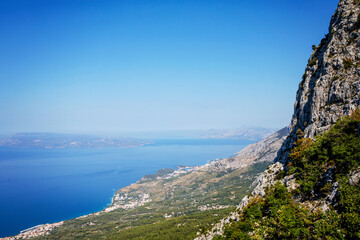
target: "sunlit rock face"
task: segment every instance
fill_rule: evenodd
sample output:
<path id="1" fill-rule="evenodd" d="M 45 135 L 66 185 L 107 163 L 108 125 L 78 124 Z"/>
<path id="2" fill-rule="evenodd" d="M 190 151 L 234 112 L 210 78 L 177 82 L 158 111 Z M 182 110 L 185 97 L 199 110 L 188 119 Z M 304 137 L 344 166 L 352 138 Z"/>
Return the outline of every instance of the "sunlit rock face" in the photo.
<path id="1" fill-rule="evenodd" d="M 312 138 L 318 134 L 325 131 L 342 116 L 350 114 L 359 104 L 360 78 L 360 18 L 359 14 L 360 10 L 360 6 L 359 1 L 349 0 L 343 0 L 339 2 L 338 7 L 330 22 L 329 32 L 317 47 L 313 46 L 314 50 L 310 57 L 297 92 L 293 115 L 290 127 L 290 133 L 278 155 L 277 160 L 283 162 L 287 161 L 288 152 L 299 134 Z"/>
<path id="2" fill-rule="evenodd" d="M 265 194 L 265 190 L 272 186 L 278 180 L 284 184 L 289 190 L 296 188 L 293 175 L 280 179 L 276 179 L 277 174 L 285 169 L 288 159 L 288 155 L 298 137 L 304 137 L 313 138 L 317 135 L 327 130 L 340 118 L 345 115 L 350 115 L 360 104 L 360 19 L 360 1 L 356 0 L 341 0 L 336 11 L 332 17 L 330 23 L 329 32 L 318 46 L 313 46 L 314 50 L 310 57 L 298 89 L 288 136 L 283 143 L 274 162 L 265 172 L 261 174 L 253 184 L 255 187 L 253 191 L 241 201 L 236 211 L 232 213 L 217 224 L 209 231 L 205 234 L 198 236 L 197 240 L 213 239 L 215 236 L 223 234 L 225 225 L 232 221 L 236 221 L 239 217 L 239 213 L 249 202 L 254 197 L 258 196 L 263 197 Z M 330 200 L 322 205 L 326 208 L 331 202 L 331 194 L 324 200 Z M 357 174 L 353 173 L 349 179 L 357 179 Z M 337 187 L 335 186 L 332 193 L 337 192 Z"/>

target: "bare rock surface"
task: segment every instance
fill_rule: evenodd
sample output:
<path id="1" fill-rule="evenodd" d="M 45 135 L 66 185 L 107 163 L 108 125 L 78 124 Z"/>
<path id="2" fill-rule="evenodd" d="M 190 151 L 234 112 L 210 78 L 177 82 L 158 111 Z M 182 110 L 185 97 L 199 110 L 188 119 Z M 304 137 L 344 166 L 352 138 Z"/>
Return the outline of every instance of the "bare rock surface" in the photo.
<path id="1" fill-rule="evenodd" d="M 360 68 L 360 15 L 359 17 L 360 7 L 358 1 L 350 0 L 341 0 L 336 11 L 332 17 L 330 23 L 329 32 L 326 36 L 316 48 L 311 55 L 298 89 L 294 106 L 294 113 L 292 117 L 290 128 L 290 133 L 283 145 L 278 155 L 277 160 L 282 162 L 286 162 L 289 151 L 292 147 L 297 135 L 302 134 L 306 137 L 313 138 L 317 135 L 329 129 L 337 120 L 345 115 L 349 115 L 360 103 Z"/>
<path id="2" fill-rule="evenodd" d="M 273 162 L 279 150 L 289 131 L 288 127 L 285 127 L 276 132 L 264 139 L 256 143 L 249 145 L 237 153 L 233 156 L 228 158 L 222 159 L 219 161 L 213 161 L 208 164 L 204 165 L 203 168 L 211 168 L 218 167 L 234 169 L 242 168 L 250 165 L 255 163 L 268 162 Z"/>
<path id="3" fill-rule="evenodd" d="M 288 161 L 288 155 L 292 148 L 295 141 L 300 137 L 314 138 L 317 135 L 329 129 L 337 120 L 345 115 L 350 115 L 360 104 L 360 13 L 360 2 L 356 0 L 340 0 L 338 7 L 331 19 L 330 23 L 329 32 L 314 49 L 310 57 L 296 95 L 296 99 L 288 136 L 277 154 L 274 163 L 252 183 L 256 186 L 251 194 L 243 198 L 236 211 L 231 214 L 213 227 L 209 232 L 196 238 L 198 240 L 211 239 L 217 235 L 222 235 L 224 230 L 224 226 L 232 221 L 236 221 L 239 215 L 239 211 L 245 207 L 253 197 L 257 196 L 264 197 L 266 189 L 273 185 L 276 180 L 274 173 L 282 172 Z M 331 194 L 313 206 L 326 210 L 333 203 L 338 190 L 338 182 L 333 182 Z M 289 176 L 279 180 L 285 184 L 289 190 L 296 188 L 295 176 Z M 359 184 L 359 173 L 352 173 L 350 177 L 350 184 Z M 328 179 L 331 180 L 331 172 Z"/>

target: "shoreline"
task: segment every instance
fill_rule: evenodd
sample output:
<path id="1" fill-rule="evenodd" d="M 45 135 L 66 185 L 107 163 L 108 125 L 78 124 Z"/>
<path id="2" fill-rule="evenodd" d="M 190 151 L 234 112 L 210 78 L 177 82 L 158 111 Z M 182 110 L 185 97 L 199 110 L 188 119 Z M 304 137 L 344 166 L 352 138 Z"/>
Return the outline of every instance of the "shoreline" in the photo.
<path id="1" fill-rule="evenodd" d="M 49 234 L 55 228 L 60 226 L 65 222 L 69 220 L 76 219 L 84 218 L 85 217 L 95 215 L 99 215 L 99 214 L 108 212 L 110 212 L 105 210 L 110 207 L 111 207 L 114 202 L 116 192 L 121 189 L 121 188 L 117 190 L 113 190 L 113 195 L 111 199 L 110 203 L 106 204 L 106 206 L 102 210 L 83 215 L 77 217 L 73 217 L 68 219 L 52 223 L 45 223 L 36 225 L 25 229 L 20 231 L 18 234 L 12 236 L 2 237 L 1 236 L 0 240 L 11 240 L 24 239 L 28 239 L 33 237 L 42 236 Z M 132 182 L 130 185 L 133 184 Z"/>
<path id="2" fill-rule="evenodd" d="M 0 238 L 4 240 L 25 239 L 38 236 L 43 236 L 48 234 L 55 228 L 61 226 L 65 222 L 69 220 L 75 219 L 79 219 L 94 215 L 105 213 L 121 208 L 125 209 L 129 209 L 137 207 L 142 205 L 151 200 L 150 200 L 149 196 L 139 196 L 139 199 L 129 199 L 125 196 L 122 197 L 118 194 L 122 188 L 125 188 L 137 183 L 147 175 L 143 175 L 142 177 L 138 178 L 138 180 L 134 182 L 115 190 L 114 188 L 112 191 L 112 196 L 110 200 L 106 202 L 100 210 L 96 210 L 92 212 L 75 217 L 71 217 L 67 219 L 51 223 L 38 224 L 32 227 L 21 230 L 15 235 L 12 235 Z M 208 165 L 221 159 L 217 158 L 217 159 L 208 160 L 204 163 L 190 167 L 186 165 L 179 165 L 175 168 L 173 173 L 169 174 L 169 176 L 161 176 L 164 177 L 173 177 L 174 174 L 182 174 L 186 172 L 190 169 L 194 170 L 199 167 Z M 241 149 L 249 145 L 249 144 L 243 146 L 239 149 Z M 162 169 L 161 167 L 156 170 Z M 153 172 L 154 175 L 156 172 Z M 233 155 L 234 153 L 230 154 Z"/>
<path id="3" fill-rule="evenodd" d="M 108 212 L 109 211 L 104 211 L 108 208 L 111 207 L 114 201 L 116 191 L 113 191 L 113 196 L 111 200 L 110 204 L 107 204 L 106 207 L 99 211 L 83 215 L 77 217 L 73 217 L 68 219 L 52 223 L 49 223 L 39 224 L 20 231 L 18 234 L 11 236 L 4 237 L 0 238 L 0 240 L 11 240 L 24 239 L 28 239 L 33 237 L 42 236 L 49 234 L 50 232 L 51 231 L 57 227 L 61 226 L 63 223 L 69 220 L 83 218 L 88 216 L 97 215 Z"/>
<path id="4" fill-rule="evenodd" d="M 145 175 L 134 183 L 132 183 L 117 190 L 113 190 L 113 195 L 110 204 L 107 204 L 106 207 L 99 211 L 71 218 L 57 222 L 40 224 L 20 231 L 19 234 L 11 236 L 0 238 L 0 240 L 8 240 L 29 239 L 35 237 L 48 235 L 53 230 L 57 227 L 61 226 L 65 222 L 69 220 L 75 219 L 79 219 L 84 218 L 90 216 L 98 215 L 112 211 L 120 208 L 127 209 L 135 208 L 135 207 L 143 205 L 147 202 L 151 201 L 148 195 L 143 196 L 142 200 L 131 203 L 126 203 L 115 205 L 116 200 L 117 196 L 117 192 L 123 188 L 125 188 L 137 183 L 143 179 Z M 197 166 L 184 166 L 178 165 L 177 169 L 174 169 L 174 172 L 166 175 L 165 176 L 169 175 L 173 176 L 174 175 L 181 174 L 188 171 L 192 171 L 198 167 L 207 165 L 210 161 L 203 165 Z M 212 161 L 216 160 L 211 160 Z"/>

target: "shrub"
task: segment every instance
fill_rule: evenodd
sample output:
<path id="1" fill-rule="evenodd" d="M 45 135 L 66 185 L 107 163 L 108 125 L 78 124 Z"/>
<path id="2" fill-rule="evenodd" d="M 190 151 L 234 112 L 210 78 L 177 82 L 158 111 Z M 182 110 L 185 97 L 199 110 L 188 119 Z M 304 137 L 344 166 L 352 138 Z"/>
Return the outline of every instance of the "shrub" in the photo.
<path id="1" fill-rule="evenodd" d="M 295 141 L 294 146 L 295 146 L 293 150 L 290 152 L 289 157 L 294 163 L 294 164 L 299 165 L 301 161 L 305 156 L 305 150 L 309 148 L 310 147 L 312 143 L 312 139 L 308 138 L 302 138 Z"/>
<path id="2" fill-rule="evenodd" d="M 294 144 L 294 148 L 289 155 L 291 165 L 290 170 L 296 169 L 296 178 L 301 188 L 290 193 L 285 186 L 277 182 L 274 187 L 268 190 L 264 198 L 258 198 L 249 203 L 240 214 L 239 221 L 226 227 L 224 237 L 219 239 L 347 239 L 360 239 L 360 189 L 358 185 L 353 186 L 349 184 L 349 173 L 353 170 L 358 169 L 360 165 L 360 135 L 358 131 L 360 124 L 360 110 L 356 109 L 351 116 L 347 116 L 338 121 L 329 131 L 316 137 L 314 141 L 307 138 L 298 139 Z M 332 182 L 324 183 L 324 175 L 331 169 L 333 180 L 339 183 L 336 208 L 327 210 L 324 214 L 321 210 L 313 211 L 294 201 L 293 194 L 300 194 L 304 197 L 316 195 L 318 198 L 322 194 L 331 190 Z"/>
<path id="3" fill-rule="evenodd" d="M 296 132 L 296 136 L 299 138 L 303 138 L 304 136 L 304 134 L 302 130 L 300 129 L 299 128 Z"/>
<path id="4" fill-rule="evenodd" d="M 345 117 L 339 121 L 327 132 L 321 135 L 317 136 L 315 142 L 312 143 L 311 140 L 305 139 L 300 139 L 295 142 L 295 147 L 289 155 L 293 167 L 295 167 L 297 172 L 297 181 L 300 185 L 301 190 L 304 197 L 308 197 L 312 195 L 312 192 L 320 192 L 328 190 L 326 186 L 319 184 L 324 177 L 325 173 L 332 167 L 335 179 L 345 175 L 360 165 L 360 152 L 357 150 L 360 149 L 360 137 L 358 133 L 358 129 L 360 122 L 360 115 L 359 110 L 356 110 L 351 117 Z"/>
<path id="5" fill-rule="evenodd" d="M 313 58 L 308 61 L 308 66 L 311 67 L 315 65 L 316 65 L 316 64 L 318 60 L 316 57 Z"/>
<path id="6" fill-rule="evenodd" d="M 277 182 L 273 188 L 268 191 L 263 201 L 259 201 L 248 205 L 244 210 L 239 221 L 226 227 L 224 232 L 225 236 L 217 239 L 307 239 L 342 239 L 344 232 L 340 226 L 340 217 L 335 211 L 329 210 L 326 215 L 319 211 L 311 212 L 310 210 L 295 203 L 294 199 L 285 186 Z"/>
<path id="7" fill-rule="evenodd" d="M 358 108 L 356 108 L 352 113 L 350 117 L 354 120 L 360 122 L 360 109 Z"/>

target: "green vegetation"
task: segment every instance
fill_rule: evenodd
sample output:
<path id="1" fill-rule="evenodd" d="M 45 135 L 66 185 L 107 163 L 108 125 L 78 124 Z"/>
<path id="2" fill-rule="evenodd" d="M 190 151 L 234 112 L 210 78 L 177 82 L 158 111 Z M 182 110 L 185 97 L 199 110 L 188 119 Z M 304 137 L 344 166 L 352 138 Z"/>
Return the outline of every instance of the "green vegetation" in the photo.
<path id="1" fill-rule="evenodd" d="M 193 239 L 196 237 L 196 233 L 200 228 L 204 231 L 211 227 L 209 223 L 218 222 L 224 215 L 229 213 L 229 210 L 209 210 L 211 211 L 201 212 L 191 213 L 191 214 L 166 220 L 161 219 L 153 224 L 147 224 L 131 228 L 125 231 L 121 231 L 112 235 L 109 235 L 108 239 L 176 239 Z"/>
<path id="2" fill-rule="evenodd" d="M 304 135 L 303 131 L 301 129 L 297 129 L 296 134 L 296 135 L 298 138 L 302 138 Z"/>
<path id="3" fill-rule="evenodd" d="M 138 183 L 132 188 L 127 188 L 128 196 L 135 197 L 145 191 L 149 191 L 152 201 L 140 206 L 130 209 L 119 209 L 103 214 L 88 216 L 83 218 L 68 220 L 60 227 L 54 229 L 48 236 L 36 238 L 39 239 L 155 239 L 194 239 L 199 231 L 204 232 L 211 228 L 212 224 L 227 216 L 230 212 L 235 210 L 236 206 L 246 194 L 250 191 L 249 187 L 259 173 L 265 170 L 269 163 L 258 163 L 246 168 L 231 170 L 219 170 L 199 172 L 194 172 L 173 178 L 160 180 L 148 180 Z M 172 171 L 168 169 L 163 169 L 153 176 L 161 176 Z"/>
<path id="4" fill-rule="evenodd" d="M 311 67 L 315 65 L 316 65 L 316 64 L 318 60 L 316 57 L 314 57 L 308 61 L 308 66 Z"/>
<path id="5" fill-rule="evenodd" d="M 198 230 L 202 226 L 210 227 L 208 223 L 217 222 L 235 208 L 204 211 L 196 211 L 168 219 L 164 219 L 163 215 L 164 211 L 156 212 L 147 208 L 151 205 L 147 205 L 143 207 L 131 210 L 132 214 L 128 214 L 129 210 L 121 210 L 108 213 L 101 216 L 93 217 L 86 219 L 75 219 L 68 222 L 62 228 L 56 229 L 49 235 L 45 237 L 34 238 L 36 239 L 112 239 L 194 239 Z"/>
<path id="6" fill-rule="evenodd" d="M 164 168 L 159 170 L 154 174 L 150 175 L 145 175 L 144 174 L 143 179 L 146 179 L 142 181 L 149 181 L 154 180 L 158 177 L 161 177 L 167 174 L 171 173 L 175 171 L 175 169 Z"/>
<path id="7" fill-rule="evenodd" d="M 217 236 L 217 240 L 224 239 L 343 239 L 343 231 L 339 226 L 340 217 L 335 211 L 328 211 L 326 215 L 320 211 L 311 212 L 308 208 L 299 204 L 295 203 L 291 193 L 287 189 L 286 187 L 278 182 L 272 189 L 268 191 L 265 198 L 255 198 L 244 210 L 240 215 L 240 221 L 230 224 L 224 231 L 224 236 Z"/>
<path id="8" fill-rule="evenodd" d="M 358 182 L 350 184 L 349 175 L 359 170 L 360 162 L 360 111 L 356 110 L 350 117 L 346 116 L 339 121 L 327 132 L 316 137 L 315 141 L 305 138 L 300 138 L 296 141 L 295 146 L 289 157 L 287 176 L 295 173 L 299 188 L 291 193 L 282 183 L 278 182 L 269 190 L 264 198 L 254 198 L 240 214 L 240 221 L 229 224 L 225 229 L 224 236 L 217 236 L 216 239 L 343 239 L 360 239 L 360 186 Z M 311 209 L 306 202 L 311 203 L 317 200 L 323 199 L 330 193 L 334 182 L 338 182 L 338 192 L 335 205 L 325 212 Z M 294 198 L 301 199 L 301 202 L 295 202 Z"/>
<path id="9" fill-rule="evenodd" d="M 311 197 L 315 194 L 311 192 L 321 193 L 326 195 L 328 193 L 325 178 L 326 173 L 330 171 L 334 177 L 333 181 L 337 181 L 348 174 L 352 170 L 356 169 L 360 163 L 360 137 L 358 131 L 360 122 L 358 116 L 358 110 L 350 117 L 346 116 L 342 120 L 338 122 L 327 132 L 317 137 L 313 144 L 310 139 L 300 139 L 294 144 L 296 146 L 290 155 L 292 161 L 288 164 L 292 165 L 289 171 L 296 172 L 297 181 L 300 185 L 300 187 L 303 197 Z"/>
<path id="10" fill-rule="evenodd" d="M 313 140 L 304 137 L 304 133 L 300 130 L 296 133 L 298 138 L 290 155 L 286 170 L 279 172 L 276 179 L 279 180 L 274 187 L 268 189 L 264 198 L 256 197 L 239 213 L 238 221 L 234 221 L 226 226 L 224 230 L 224 236 L 216 236 L 216 240 L 225 239 L 360 239 L 360 183 L 356 180 L 349 181 L 349 176 L 357 172 L 360 167 L 360 111 L 356 110 L 350 117 L 344 117 L 339 121 L 327 132 L 318 136 Z M 149 181 L 137 184 L 151 185 L 153 201 L 149 202 L 142 206 L 127 210 L 117 209 L 109 213 L 89 216 L 84 218 L 69 220 L 46 236 L 37 239 L 194 239 L 198 232 L 205 233 L 210 230 L 213 224 L 228 215 L 249 191 L 249 187 L 257 175 L 267 167 L 267 163 L 253 165 L 245 169 L 217 171 L 195 172 L 169 179 Z M 317 200 L 324 200 L 337 187 L 338 193 L 335 198 L 336 204 L 325 212 L 315 208 Z M 295 174 L 298 188 L 290 192 L 281 182 L 284 176 Z M 133 189 L 129 188 L 129 195 L 136 196 L 137 191 L 144 188 L 140 187 Z M 159 171 L 159 176 L 171 170 L 166 169 Z M 201 210 L 199 206 L 209 206 Z M 226 206 L 218 209 L 217 206 Z"/>

